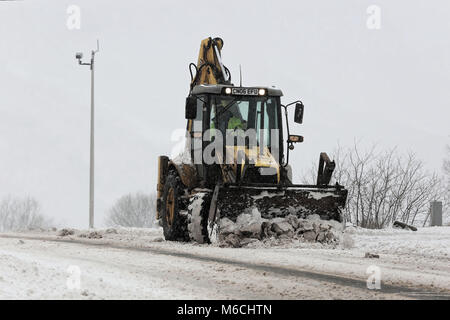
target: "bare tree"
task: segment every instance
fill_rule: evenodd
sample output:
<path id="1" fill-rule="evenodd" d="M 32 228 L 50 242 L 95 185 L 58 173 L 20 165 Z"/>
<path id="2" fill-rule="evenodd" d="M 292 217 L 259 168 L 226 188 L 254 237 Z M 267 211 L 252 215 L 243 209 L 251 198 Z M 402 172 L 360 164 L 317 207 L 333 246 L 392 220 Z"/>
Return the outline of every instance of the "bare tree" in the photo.
<path id="1" fill-rule="evenodd" d="M 30 197 L 22 198 L 14 198 L 10 196 L 3 198 L 0 202 L 0 232 L 9 231 L 14 231 L 44 228 L 50 227 L 52 223 L 51 219 L 47 218 L 41 213 L 41 209 L 38 201 Z"/>
<path id="2" fill-rule="evenodd" d="M 134 194 L 127 194 L 118 199 L 109 212 L 105 222 L 109 226 L 136 227 L 151 227 L 155 226 L 156 212 L 156 196 L 142 193 L 138 193 Z"/>
<path id="3" fill-rule="evenodd" d="M 450 181 L 450 145 L 447 145 L 446 150 L 447 148 L 447 157 L 448 158 L 444 159 L 444 164 L 443 166 L 444 172 L 447 176 Z"/>
<path id="4" fill-rule="evenodd" d="M 446 150 L 447 148 L 447 154 L 443 164 L 443 169 L 445 177 L 445 193 L 444 210 L 446 211 L 447 215 L 450 215 L 450 145 L 447 145 Z"/>
<path id="5" fill-rule="evenodd" d="M 348 197 L 346 207 L 343 213 L 347 220 L 366 228 L 383 228 L 390 225 L 396 220 L 400 220 L 406 223 L 420 225 L 428 219 L 430 201 L 443 199 L 444 193 L 443 183 L 437 174 L 427 172 L 424 167 L 424 163 L 417 158 L 414 153 L 403 155 L 398 152 L 396 148 L 380 151 L 376 144 L 364 151 L 356 142 L 352 148 L 346 148 L 338 145 L 332 156 L 336 163 L 336 168 L 333 179 L 348 188 Z M 316 169 L 312 169 L 307 176 L 311 176 Z"/>

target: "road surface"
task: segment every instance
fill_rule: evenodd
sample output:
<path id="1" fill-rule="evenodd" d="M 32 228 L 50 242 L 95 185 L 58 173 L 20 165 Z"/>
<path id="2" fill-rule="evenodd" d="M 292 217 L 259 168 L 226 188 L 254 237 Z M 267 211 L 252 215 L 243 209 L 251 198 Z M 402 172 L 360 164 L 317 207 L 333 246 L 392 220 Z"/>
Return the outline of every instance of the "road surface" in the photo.
<path id="1" fill-rule="evenodd" d="M 162 241 L 159 236 L 121 233 L 101 239 L 88 239 L 75 236 L 64 237 L 29 233 L 25 234 L 0 234 L 0 298 L 7 299 L 431 299 L 450 299 L 450 277 L 448 259 L 432 259 L 408 265 L 408 261 L 382 254 L 380 259 L 365 259 L 358 250 L 315 248 L 252 248 L 242 249 L 220 248 L 205 245 L 183 244 Z M 379 270 L 381 289 L 367 289 L 368 270 Z"/>

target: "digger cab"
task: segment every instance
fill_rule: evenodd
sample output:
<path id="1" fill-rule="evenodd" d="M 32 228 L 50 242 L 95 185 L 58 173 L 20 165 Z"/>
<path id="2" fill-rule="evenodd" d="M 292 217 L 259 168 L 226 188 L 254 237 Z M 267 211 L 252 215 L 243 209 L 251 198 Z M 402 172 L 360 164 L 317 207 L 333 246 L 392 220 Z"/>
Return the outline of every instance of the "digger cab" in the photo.
<path id="1" fill-rule="evenodd" d="M 283 143 L 284 139 L 282 106 L 280 100 L 282 94 L 281 90 L 272 88 L 246 88 L 221 85 L 199 85 L 194 87 L 187 101 L 186 107 L 187 129 L 190 140 L 189 151 L 201 179 L 207 184 L 215 184 L 219 178 L 225 183 L 266 183 L 277 184 L 281 182 L 285 183 L 287 176 L 283 167 L 285 161 Z"/>

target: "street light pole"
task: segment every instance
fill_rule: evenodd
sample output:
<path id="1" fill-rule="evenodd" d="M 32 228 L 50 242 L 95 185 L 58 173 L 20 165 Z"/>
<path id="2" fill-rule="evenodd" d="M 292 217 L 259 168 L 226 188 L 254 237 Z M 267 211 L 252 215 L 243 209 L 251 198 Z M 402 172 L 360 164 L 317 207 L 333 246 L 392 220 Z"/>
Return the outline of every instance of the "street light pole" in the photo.
<path id="1" fill-rule="evenodd" d="M 94 135 L 94 120 L 95 112 L 94 87 L 94 80 L 95 60 L 95 56 L 98 51 L 99 53 L 99 42 L 97 39 L 97 49 L 91 51 L 91 59 L 90 63 L 83 63 L 81 60 L 83 56 L 82 53 L 77 53 L 76 58 L 78 59 L 79 65 L 86 65 L 90 66 L 91 74 L 91 104 L 90 127 L 90 174 L 89 197 L 89 228 L 94 228 L 94 181 L 95 165 L 94 148 L 94 142 L 95 144 Z"/>

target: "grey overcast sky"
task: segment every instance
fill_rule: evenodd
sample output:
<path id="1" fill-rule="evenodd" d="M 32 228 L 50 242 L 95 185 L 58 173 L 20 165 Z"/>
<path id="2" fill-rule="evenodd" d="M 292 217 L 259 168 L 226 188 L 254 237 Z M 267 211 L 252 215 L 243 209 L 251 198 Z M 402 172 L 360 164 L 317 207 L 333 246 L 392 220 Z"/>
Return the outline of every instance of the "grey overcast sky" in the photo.
<path id="1" fill-rule="evenodd" d="M 96 225 L 101 226 L 108 208 L 123 194 L 137 191 L 154 192 L 156 188 L 157 156 L 169 153 L 173 146 L 170 137 L 173 130 L 185 127 L 184 104 L 189 84 L 188 62 L 196 62 L 200 41 L 209 36 L 224 38 L 223 59 L 236 80 L 242 64 L 244 85 L 275 85 L 283 90 L 285 103 L 301 98 L 306 107 L 304 124 L 290 130 L 305 136 L 305 143 L 296 147 L 292 157 L 294 175 L 317 159 L 321 151 L 332 151 L 336 144 L 351 145 L 356 138 L 368 145 L 375 142 L 384 147 L 398 146 L 401 151 L 413 150 L 427 163 L 429 170 L 440 170 L 446 144 L 450 142 L 450 1 L 390 1 L 384 0 L 324 1 L 197 1 L 25 0 L 13 2 L 0 1 L 0 197 L 31 195 L 40 201 L 44 211 L 62 225 L 86 228 L 88 220 L 89 118 L 89 68 L 77 66 L 74 53 L 81 50 L 87 56 L 98 38 L 102 44 L 96 67 Z M 66 25 L 69 5 L 77 5 L 81 10 L 81 30 L 69 30 Z M 367 28 L 367 7 L 377 5 L 381 10 L 381 30 Z"/>

